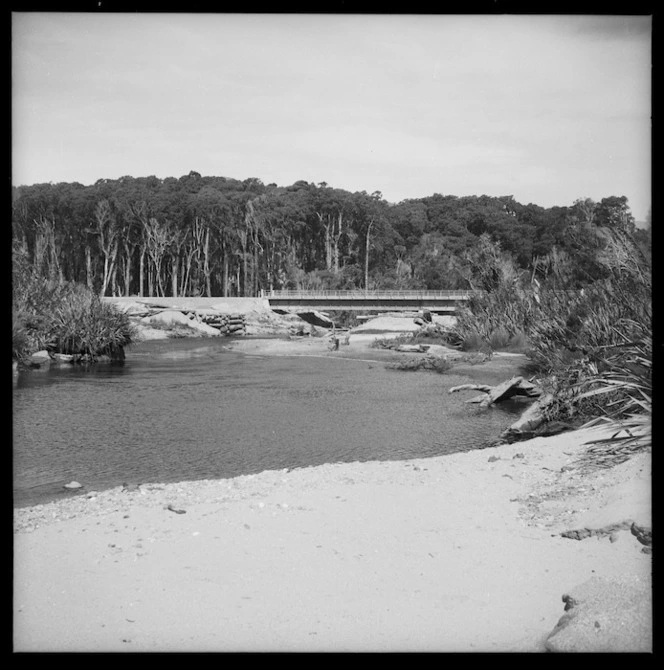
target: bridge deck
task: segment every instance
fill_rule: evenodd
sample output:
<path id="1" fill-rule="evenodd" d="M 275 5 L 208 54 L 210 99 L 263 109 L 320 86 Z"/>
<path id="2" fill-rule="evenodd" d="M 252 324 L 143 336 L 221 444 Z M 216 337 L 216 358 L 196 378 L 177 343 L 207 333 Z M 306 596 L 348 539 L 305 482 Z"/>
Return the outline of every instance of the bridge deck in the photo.
<path id="1" fill-rule="evenodd" d="M 452 313 L 456 311 L 458 305 L 468 300 L 472 294 L 467 291 L 363 291 L 359 290 L 347 291 L 306 291 L 285 290 L 269 292 L 265 294 L 272 308 L 288 310 L 301 310 L 305 309 L 343 311 L 389 311 L 428 310 L 433 312 Z"/>
<path id="2" fill-rule="evenodd" d="M 357 290 L 322 290 L 318 291 L 296 290 L 276 290 L 265 292 L 263 297 L 279 299 L 287 298 L 296 299 L 386 299 L 413 300 L 419 301 L 432 299 L 467 300 L 475 293 L 473 291 L 461 290 L 422 291 L 412 290 L 383 290 L 369 291 Z"/>

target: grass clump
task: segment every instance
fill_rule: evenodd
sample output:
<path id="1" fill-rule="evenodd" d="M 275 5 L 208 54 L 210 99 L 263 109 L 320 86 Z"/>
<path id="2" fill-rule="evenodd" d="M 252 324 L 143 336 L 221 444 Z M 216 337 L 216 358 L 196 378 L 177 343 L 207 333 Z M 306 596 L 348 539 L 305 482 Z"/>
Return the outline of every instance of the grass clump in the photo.
<path id="1" fill-rule="evenodd" d="M 134 333 L 128 316 L 111 305 L 103 302 L 96 294 L 83 285 L 61 281 L 56 277 L 44 277 L 34 272 L 22 255 L 16 253 L 13 268 L 12 317 L 12 359 L 22 362 L 36 351 L 43 350 L 53 353 L 70 354 L 93 362 L 103 355 L 118 360 L 124 359 L 124 347 L 131 343 Z"/>
<path id="2" fill-rule="evenodd" d="M 652 411 L 652 303 L 651 261 L 629 233 L 621 229 L 603 228 L 601 234 L 604 241 L 593 262 L 602 270 L 583 286 L 572 283 L 563 263 L 556 260 L 556 253 L 547 262 L 547 273 L 541 281 L 505 270 L 507 260 L 500 256 L 494 285 L 482 285 L 483 292 L 473 297 L 458 315 L 453 337 L 464 351 L 509 350 L 525 352 L 530 360 L 530 368 L 539 378 L 538 383 L 555 398 L 546 411 L 548 421 L 567 421 L 581 426 L 605 421 L 616 426 L 616 433 L 606 444 L 633 444 L 637 448 L 649 443 Z"/>
<path id="3" fill-rule="evenodd" d="M 500 326 L 492 331 L 489 337 L 489 345 L 493 351 L 502 351 L 507 348 L 513 336 L 508 332 L 506 328 Z"/>
<path id="4" fill-rule="evenodd" d="M 462 337 L 460 341 L 460 349 L 465 352 L 478 352 L 487 353 L 491 351 L 491 346 L 483 337 L 476 332 L 471 332 Z"/>

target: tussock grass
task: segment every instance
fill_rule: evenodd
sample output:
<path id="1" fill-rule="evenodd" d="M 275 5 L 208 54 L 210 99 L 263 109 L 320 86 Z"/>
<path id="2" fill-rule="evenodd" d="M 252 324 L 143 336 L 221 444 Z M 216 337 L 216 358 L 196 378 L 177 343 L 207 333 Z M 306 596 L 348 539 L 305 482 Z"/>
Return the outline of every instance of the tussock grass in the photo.
<path id="1" fill-rule="evenodd" d="M 509 346 L 525 351 L 541 385 L 555 396 L 547 411 L 549 421 L 573 421 L 578 425 L 596 422 L 612 423 L 616 428 L 615 441 L 638 445 L 649 443 L 652 403 L 652 293 L 650 259 L 646 257 L 627 232 L 606 229 L 603 234 L 608 241 L 596 260 L 605 268 L 601 278 L 579 289 L 566 284 L 554 270 L 551 281 L 540 285 L 510 280 L 472 299 L 458 316 L 454 335 L 466 351 L 481 351 L 483 346 L 494 350 Z"/>
<path id="2" fill-rule="evenodd" d="M 505 350 L 508 346 L 512 336 L 505 327 L 500 326 L 492 331 L 489 337 L 489 344 L 492 350 L 496 351 Z"/>
<path id="3" fill-rule="evenodd" d="M 462 337 L 460 347 L 463 352 L 478 352 L 487 353 L 491 351 L 491 346 L 478 332 L 472 332 Z"/>
<path id="4" fill-rule="evenodd" d="M 110 303 L 103 303 L 97 295 L 84 286 L 70 282 L 62 282 L 55 278 L 47 278 L 34 273 L 23 257 L 16 254 L 13 267 L 13 286 L 12 353 L 15 360 L 22 361 L 35 351 L 46 350 L 50 352 L 77 355 L 92 361 L 103 355 L 118 359 L 123 358 L 125 346 L 130 344 L 135 334 L 127 315 L 117 310 Z"/>

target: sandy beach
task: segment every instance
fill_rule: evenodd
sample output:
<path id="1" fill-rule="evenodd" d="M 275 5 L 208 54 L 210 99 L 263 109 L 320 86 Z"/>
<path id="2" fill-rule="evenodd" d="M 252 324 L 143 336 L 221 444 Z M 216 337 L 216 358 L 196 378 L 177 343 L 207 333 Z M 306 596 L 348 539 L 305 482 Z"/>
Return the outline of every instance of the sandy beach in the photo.
<path id="1" fill-rule="evenodd" d="M 14 555 L 14 651 L 221 652 L 246 651 L 397 652 L 539 652 L 565 611 L 563 596 L 592 579 L 615 585 L 616 603 L 577 617 L 572 641 L 558 644 L 561 651 L 649 651 L 652 644 L 650 579 L 652 556 L 631 530 L 631 523 L 651 527 L 651 456 L 648 450 L 610 468 L 588 467 L 585 442 L 611 433 L 601 427 L 492 448 L 420 460 L 336 464 L 286 471 L 271 471 L 232 479 L 174 484 L 146 483 L 133 490 L 86 491 L 62 501 L 15 510 Z M 387 353 L 369 347 L 372 336 L 359 331 L 337 353 L 327 350 L 327 337 L 289 340 L 236 340 L 231 346 L 248 354 L 376 357 Z M 625 614 L 624 584 L 630 593 L 646 590 L 637 611 Z M 561 533 L 585 528 L 586 540 L 563 537 Z"/>

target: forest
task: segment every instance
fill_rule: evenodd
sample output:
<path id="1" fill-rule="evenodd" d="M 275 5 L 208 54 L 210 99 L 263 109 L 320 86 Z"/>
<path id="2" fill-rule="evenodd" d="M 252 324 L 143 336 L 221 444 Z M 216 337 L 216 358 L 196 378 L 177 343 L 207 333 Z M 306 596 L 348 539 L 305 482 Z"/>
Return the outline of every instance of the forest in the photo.
<path id="1" fill-rule="evenodd" d="M 518 202 L 511 196 L 459 196 L 438 194 L 391 204 L 379 193 L 354 192 L 300 180 L 289 186 L 265 185 L 261 180 L 203 176 L 193 171 L 179 178 L 136 177 L 101 179 L 89 187 L 78 183 L 37 184 L 12 188 L 12 238 L 14 258 L 19 256 L 40 276 L 82 284 L 100 296 L 255 296 L 273 289 L 454 289 L 481 288 L 475 270 L 482 240 L 490 239 L 520 272 L 545 281 L 553 260 L 570 266 L 569 286 L 580 287 L 602 278 L 603 266 L 594 262 L 608 230 L 620 230 L 632 236 L 643 250 L 649 249 L 650 229 L 637 228 L 626 197 L 610 195 L 597 202 L 585 197 L 569 205 L 548 208 Z"/>
<path id="2" fill-rule="evenodd" d="M 625 196 L 610 195 L 597 202 L 585 197 L 567 206 L 544 207 L 517 202 L 513 197 L 435 195 L 389 204 L 380 193 L 353 192 L 300 180 L 290 186 L 264 185 L 259 179 L 237 180 L 191 173 L 178 179 L 140 178 L 101 179 L 89 187 L 74 182 L 13 187 L 12 238 L 13 360 L 24 361 L 35 351 L 57 352 L 93 361 L 102 355 L 123 359 L 123 348 L 133 340 L 128 317 L 100 299 L 105 296 L 257 296 L 273 289 L 337 290 L 350 289 L 470 289 L 474 295 L 458 313 L 454 328 L 435 333 L 445 343 L 466 351 L 494 352 L 512 349 L 524 353 L 550 396 L 545 418 L 563 420 L 602 417 L 621 421 L 627 430 L 649 428 L 652 409 L 652 346 L 651 215 L 646 228 L 637 227 Z"/>

